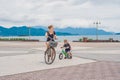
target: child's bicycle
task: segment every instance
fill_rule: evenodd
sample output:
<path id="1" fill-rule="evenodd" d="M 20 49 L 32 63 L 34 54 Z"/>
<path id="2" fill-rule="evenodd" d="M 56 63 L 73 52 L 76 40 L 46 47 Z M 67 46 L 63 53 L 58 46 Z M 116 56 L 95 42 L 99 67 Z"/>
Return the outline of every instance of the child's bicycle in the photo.
<path id="1" fill-rule="evenodd" d="M 71 57 L 68 53 L 65 52 L 65 48 L 62 47 L 62 50 L 60 54 L 59 55 L 59 59 L 62 60 L 64 56 L 66 59 L 72 59 L 72 55 Z"/>

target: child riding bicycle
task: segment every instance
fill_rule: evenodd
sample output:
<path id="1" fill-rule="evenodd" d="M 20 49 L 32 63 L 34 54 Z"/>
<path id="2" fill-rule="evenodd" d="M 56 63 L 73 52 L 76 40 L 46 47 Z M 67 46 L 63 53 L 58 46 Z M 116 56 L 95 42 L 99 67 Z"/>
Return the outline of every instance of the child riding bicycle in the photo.
<path id="1" fill-rule="evenodd" d="M 65 52 L 70 56 L 71 59 L 72 57 L 71 50 L 71 46 L 67 40 L 65 38 L 63 47 L 60 47 L 63 48 L 64 47 L 65 48 Z M 65 55 L 65 60 L 67 58 Z"/>

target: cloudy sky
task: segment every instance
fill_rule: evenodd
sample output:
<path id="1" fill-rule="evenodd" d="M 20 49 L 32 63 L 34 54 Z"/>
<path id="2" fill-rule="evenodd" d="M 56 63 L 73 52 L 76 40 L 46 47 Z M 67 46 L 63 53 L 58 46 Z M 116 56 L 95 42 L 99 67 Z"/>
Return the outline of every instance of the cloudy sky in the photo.
<path id="1" fill-rule="evenodd" d="M 99 26 L 99 28 L 101 28 L 105 30 L 110 31 L 120 32 L 120 0 L 0 0 L 0 25 L 3 26 L 9 27 L 14 26 L 28 25 L 29 26 L 36 26 L 41 25 L 46 26 L 52 24 L 56 27 L 64 27 L 68 26 L 79 27 L 94 27 L 96 26 L 92 23 L 99 20 L 101 23 Z"/>

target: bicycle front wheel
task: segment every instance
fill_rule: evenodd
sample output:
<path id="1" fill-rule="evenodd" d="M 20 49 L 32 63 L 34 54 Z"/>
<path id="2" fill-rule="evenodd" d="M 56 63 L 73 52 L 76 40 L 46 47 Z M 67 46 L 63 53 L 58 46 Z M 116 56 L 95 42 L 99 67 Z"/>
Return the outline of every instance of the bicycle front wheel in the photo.
<path id="1" fill-rule="evenodd" d="M 44 57 L 46 65 L 47 64 L 52 64 L 54 62 L 56 55 L 55 49 L 51 47 L 50 49 L 49 47 L 45 53 Z"/>
<path id="2" fill-rule="evenodd" d="M 62 60 L 63 58 L 63 54 L 61 52 L 59 55 L 59 59 Z"/>

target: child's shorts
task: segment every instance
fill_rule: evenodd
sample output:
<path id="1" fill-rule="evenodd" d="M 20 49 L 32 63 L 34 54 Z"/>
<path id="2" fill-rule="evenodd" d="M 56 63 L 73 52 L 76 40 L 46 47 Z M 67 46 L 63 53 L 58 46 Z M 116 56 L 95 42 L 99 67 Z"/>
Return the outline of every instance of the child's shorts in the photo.
<path id="1" fill-rule="evenodd" d="M 66 53 L 70 52 L 70 49 L 65 49 L 65 51 Z"/>

